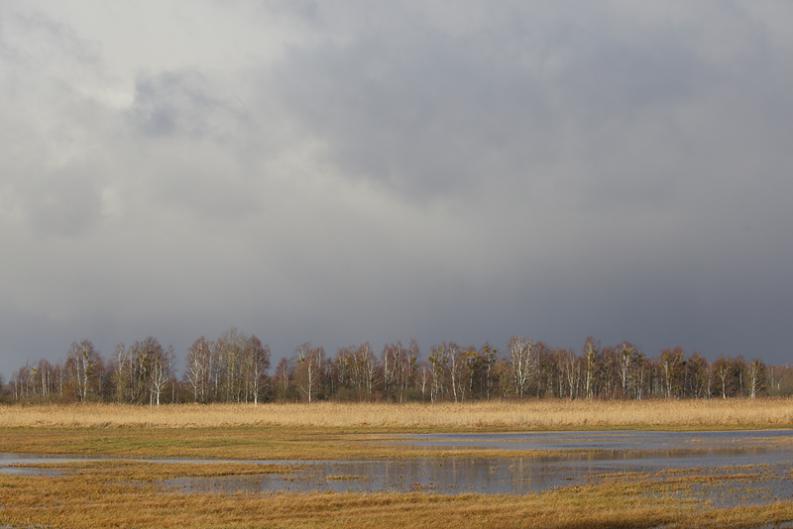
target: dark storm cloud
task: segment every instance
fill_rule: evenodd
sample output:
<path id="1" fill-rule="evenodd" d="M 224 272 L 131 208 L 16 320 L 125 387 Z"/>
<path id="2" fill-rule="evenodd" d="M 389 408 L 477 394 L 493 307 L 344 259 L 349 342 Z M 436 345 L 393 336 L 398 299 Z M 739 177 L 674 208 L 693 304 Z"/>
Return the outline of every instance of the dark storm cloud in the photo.
<path id="1" fill-rule="evenodd" d="M 30 357 L 60 356 L 74 338 L 94 337 L 104 350 L 151 333 L 183 350 L 199 334 L 215 335 L 231 324 L 263 336 L 280 356 L 307 339 L 333 347 L 353 341 L 418 338 L 424 346 L 441 339 L 502 344 L 513 333 L 577 347 L 588 334 L 608 342 L 631 339 L 652 353 L 671 343 L 713 354 L 742 354 L 786 362 L 786 330 L 793 313 L 790 265 L 793 261 L 792 167 L 793 41 L 787 34 L 793 11 L 787 3 L 672 2 L 661 4 L 554 2 L 345 2 L 305 2 L 209 3 L 154 2 L 110 10 L 88 3 L 7 3 L 0 7 L 0 91 L 7 103 L 0 107 L 0 231 L 4 262 L 0 278 L 0 371 L 7 372 Z"/>

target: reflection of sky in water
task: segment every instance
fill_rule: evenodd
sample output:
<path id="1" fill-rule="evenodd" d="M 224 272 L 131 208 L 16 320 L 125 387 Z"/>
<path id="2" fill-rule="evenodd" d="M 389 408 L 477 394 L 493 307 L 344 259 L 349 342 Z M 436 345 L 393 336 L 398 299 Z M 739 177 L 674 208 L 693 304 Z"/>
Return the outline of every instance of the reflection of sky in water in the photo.
<path id="1" fill-rule="evenodd" d="M 695 465 L 690 461 L 677 459 L 562 461 L 541 460 L 522 458 L 421 458 L 389 461 L 322 462 L 309 465 L 292 475 L 278 475 L 207 478 L 182 478 L 167 481 L 165 486 L 191 492 L 282 491 L 427 491 L 451 494 L 469 492 L 517 494 L 542 491 L 572 485 L 597 481 L 614 472 L 654 472 L 665 469 L 686 468 L 678 463 L 685 462 L 688 468 L 718 469 L 712 460 Z M 793 484 L 789 481 L 790 464 L 777 463 L 763 469 L 762 483 L 730 480 L 717 481 L 695 489 L 704 494 L 709 489 L 735 488 L 737 493 L 758 489 L 766 500 L 788 498 L 793 492 Z M 717 462 L 722 466 L 747 463 L 725 459 Z M 754 464 L 765 464 L 765 460 L 754 459 Z M 726 492 L 722 491 L 721 496 L 730 497 Z M 761 484 L 765 489 L 759 490 Z"/>
<path id="2" fill-rule="evenodd" d="M 164 482 L 165 487 L 191 492 L 360 491 L 429 491 L 441 493 L 528 493 L 595 481 L 618 472 L 656 472 L 671 469 L 705 469 L 708 473 L 728 475 L 735 471 L 723 467 L 764 464 L 760 480 L 719 480 L 694 486 L 693 492 L 721 505 L 741 504 L 791 498 L 793 486 L 790 473 L 793 468 L 793 431 L 762 431 L 758 432 L 578 432 L 499 434 L 427 434 L 396 436 L 385 442 L 437 447 L 475 447 L 522 450 L 571 450 L 566 457 L 493 457 L 410 458 L 368 461 L 244 461 L 254 463 L 302 465 L 298 471 L 285 474 L 172 479 Z M 43 458 L 0 454 L 0 472 L 26 473 L 26 469 L 12 468 L 8 465 L 80 461 L 99 461 L 103 458 Z M 180 459 L 135 459 L 148 462 L 216 463 L 220 460 Z M 577 449 L 594 452 L 577 453 Z"/>
<path id="3" fill-rule="evenodd" d="M 480 447 L 494 449 L 517 450 L 667 450 L 703 448 L 708 449 L 735 448 L 745 448 L 749 445 L 762 446 L 780 440 L 789 440 L 793 448 L 793 430 L 773 430 L 771 431 L 719 431 L 697 432 L 624 431 L 501 433 L 418 434 L 395 436 L 395 442 L 424 447 Z"/>

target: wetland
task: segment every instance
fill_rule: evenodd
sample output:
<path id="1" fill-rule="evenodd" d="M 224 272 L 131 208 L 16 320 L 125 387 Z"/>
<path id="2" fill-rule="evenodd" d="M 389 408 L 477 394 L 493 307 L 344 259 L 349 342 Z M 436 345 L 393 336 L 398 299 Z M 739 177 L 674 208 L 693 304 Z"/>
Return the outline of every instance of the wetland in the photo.
<path id="1" fill-rule="evenodd" d="M 132 423 L 97 426 L 80 410 L 68 409 L 71 424 L 26 424 L 0 428 L 0 525 L 11 527 L 360 527 L 402 526 L 407 527 L 772 527 L 793 521 L 793 430 L 777 427 L 717 429 L 715 422 L 702 429 L 617 428 L 514 431 L 478 428 L 423 428 L 412 431 L 406 426 L 350 426 L 357 408 L 350 406 L 341 426 L 278 424 L 229 424 L 214 428 L 204 425 L 167 427 L 161 414 L 159 424 L 140 424 L 140 411 L 134 411 Z"/>

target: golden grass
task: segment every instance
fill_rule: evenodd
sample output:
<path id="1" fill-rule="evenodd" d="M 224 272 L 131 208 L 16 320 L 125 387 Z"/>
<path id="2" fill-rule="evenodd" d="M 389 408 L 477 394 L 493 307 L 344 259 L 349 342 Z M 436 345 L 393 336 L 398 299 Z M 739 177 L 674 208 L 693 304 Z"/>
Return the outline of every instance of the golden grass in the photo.
<path id="1" fill-rule="evenodd" d="M 500 450 L 469 446 L 434 448 L 392 443 L 394 433 L 419 432 L 616 429 L 620 428 L 684 430 L 750 428 L 783 428 L 793 426 L 793 399 L 768 399 L 764 400 L 607 402 L 563 401 L 503 402 L 428 405 L 424 404 L 340 404 L 336 403 L 245 405 L 181 405 L 156 408 L 112 405 L 0 407 L 0 452 L 156 457 L 197 457 L 243 459 L 328 459 L 463 456 L 501 457 L 560 456 L 558 451 L 536 451 Z M 791 441 L 768 439 L 776 445 Z"/>
<path id="2" fill-rule="evenodd" d="M 331 428 L 365 432 L 553 430 L 628 428 L 685 429 L 782 428 L 793 427 L 793 399 L 732 400 L 576 401 L 543 400 L 539 401 L 497 401 L 456 404 L 431 404 L 337 403 L 238 405 L 176 405 L 157 408 L 121 405 L 7 406 L 0 407 L 0 428 L 67 428 L 104 427 L 219 428 L 253 426 L 260 427 Z"/>
<path id="3" fill-rule="evenodd" d="M 372 434 L 350 433 L 330 428 L 322 429 L 258 427 L 192 428 L 177 429 L 173 428 L 127 427 L 123 428 L 0 428 L 0 452 L 33 454 L 163 458 L 214 458 L 240 460 L 267 459 L 290 460 L 371 459 L 431 457 L 564 457 L 583 454 L 589 451 L 551 450 L 507 450 L 477 447 L 421 447 L 395 443 L 392 434 Z"/>
<path id="4" fill-rule="evenodd" d="M 691 485 L 650 475 L 634 474 L 595 485 L 578 486 L 529 495 L 447 495 L 412 493 L 381 493 L 187 494 L 163 489 L 158 482 L 163 476 L 192 475 L 198 467 L 187 465 L 162 466 L 140 463 L 116 464 L 69 465 L 70 473 L 54 477 L 0 475 L 0 526 L 83 529 L 121 527 L 172 529 L 225 528 L 336 528 L 369 529 L 387 527 L 418 528 L 525 528 L 572 529 L 595 528 L 717 528 L 732 529 L 778 523 L 793 518 L 793 501 L 734 508 L 717 508 L 685 494 Z"/>
<path id="5" fill-rule="evenodd" d="M 102 476 L 109 478 L 149 482 L 180 477 L 202 478 L 213 477 L 244 476 L 260 476 L 270 474 L 290 474 L 299 468 L 294 465 L 243 463 L 180 463 L 176 462 L 168 463 L 157 463 L 133 461 L 115 461 L 96 461 L 57 463 L 45 463 L 13 465 L 14 468 L 54 470 L 73 475 L 83 475 L 91 477 Z"/>

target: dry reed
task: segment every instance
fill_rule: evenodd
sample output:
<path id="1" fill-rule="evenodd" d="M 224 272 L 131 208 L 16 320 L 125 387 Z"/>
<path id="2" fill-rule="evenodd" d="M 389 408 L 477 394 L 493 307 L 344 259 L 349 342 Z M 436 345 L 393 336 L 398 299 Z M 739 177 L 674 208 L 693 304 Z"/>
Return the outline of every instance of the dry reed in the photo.
<path id="1" fill-rule="evenodd" d="M 357 431 L 421 431 L 546 430 L 617 428 L 695 429 L 742 428 L 793 428 L 793 399 L 713 400 L 594 401 L 497 401 L 456 404 L 429 404 L 337 403 L 238 405 L 177 405 L 157 407 L 94 404 L 82 405 L 0 406 L 0 428 L 143 427 L 184 428 L 247 427 L 332 428 Z"/>

